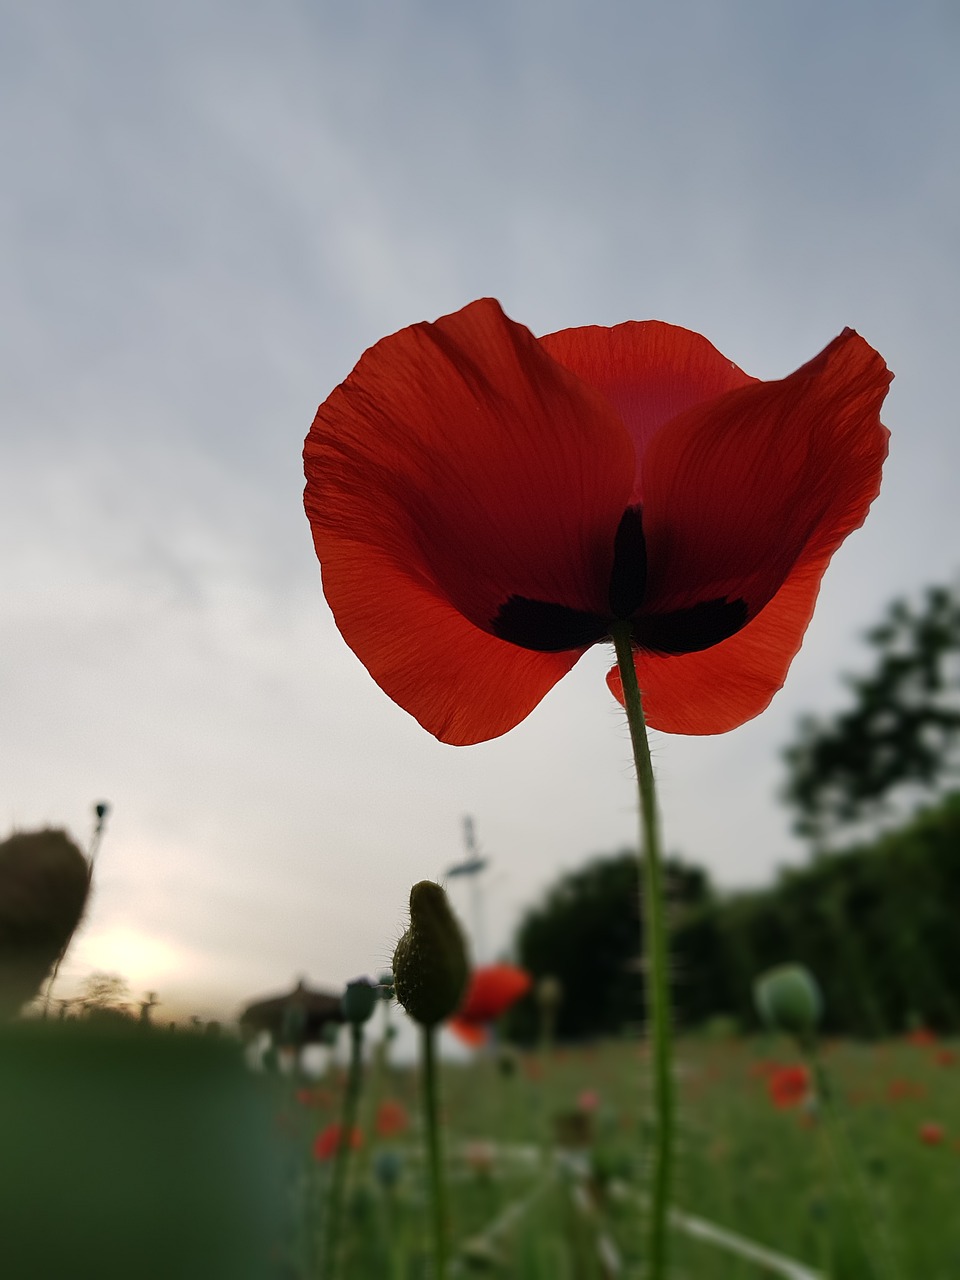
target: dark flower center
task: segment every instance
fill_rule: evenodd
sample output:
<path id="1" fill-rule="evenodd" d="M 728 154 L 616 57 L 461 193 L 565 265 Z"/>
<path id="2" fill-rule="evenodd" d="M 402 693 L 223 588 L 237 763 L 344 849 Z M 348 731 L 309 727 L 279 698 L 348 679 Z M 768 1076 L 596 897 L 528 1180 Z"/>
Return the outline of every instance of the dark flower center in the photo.
<path id="1" fill-rule="evenodd" d="M 602 615 L 513 594 L 501 605 L 491 623 L 493 634 L 522 648 L 543 652 L 558 652 L 588 647 L 608 637 L 612 622 L 634 618 L 633 637 L 639 648 L 668 655 L 676 655 L 704 650 L 732 636 L 746 624 L 748 611 L 746 600 L 718 598 L 667 613 L 633 618 L 641 607 L 646 588 L 647 558 L 640 506 L 626 508 L 615 535 L 614 554 L 608 591 L 610 614 Z"/>

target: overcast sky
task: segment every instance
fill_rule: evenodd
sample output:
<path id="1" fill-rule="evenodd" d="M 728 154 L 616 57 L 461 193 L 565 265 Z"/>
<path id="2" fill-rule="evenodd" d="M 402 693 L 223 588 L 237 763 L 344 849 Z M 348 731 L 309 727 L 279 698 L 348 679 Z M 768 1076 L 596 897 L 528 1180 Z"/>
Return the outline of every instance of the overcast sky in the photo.
<path id="1" fill-rule="evenodd" d="M 609 656 L 595 649 L 512 734 L 473 749 L 441 746 L 381 693 L 340 638 L 325 602 L 302 503 L 301 443 L 319 403 L 380 336 L 489 294 L 535 332 L 656 317 L 700 331 L 751 375 L 780 378 L 810 358 L 847 324 L 861 331 L 897 374 L 884 415 L 893 437 L 881 498 L 831 566 L 807 640 L 782 692 L 761 718 L 722 738 L 656 740 L 667 846 L 707 865 L 721 887 L 764 882 L 778 865 L 804 856 L 775 797 L 797 716 L 843 704 L 841 674 L 867 661 L 860 637 L 893 597 L 955 575 L 959 457 L 955 386 L 958 349 L 960 11 L 953 0 L 782 3 L 535 0 L 254 3 L 249 0 L 5 0 L 0 5 L 0 458 L 0 830 L 60 824 L 87 842 L 93 801 L 112 802 L 92 910 L 66 976 L 115 969 L 174 1008 L 229 1016 L 244 999 L 289 985 L 298 974 L 334 985 L 388 963 L 413 881 L 438 876 L 462 855 L 462 815 L 472 813 L 491 864 L 486 893 L 487 959 L 508 941 L 516 917 L 559 872 L 635 840 L 635 805 L 624 719 L 602 682 Z"/>

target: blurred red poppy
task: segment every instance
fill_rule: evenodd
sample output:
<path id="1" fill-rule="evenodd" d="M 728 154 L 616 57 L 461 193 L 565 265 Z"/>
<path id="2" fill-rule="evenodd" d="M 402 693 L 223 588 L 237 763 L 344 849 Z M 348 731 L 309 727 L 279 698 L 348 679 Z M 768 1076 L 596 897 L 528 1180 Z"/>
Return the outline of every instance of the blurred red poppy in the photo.
<path id="1" fill-rule="evenodd" d="M 907 1034 L 906 1039 L 910 1044 L 920 1047 L 929 1047 L 937 1042 L 937 1037 L 935 1032 L 924 1026 L 918 1026 L 913 1029 Z"/>
<path id="2" fill-rule="evenodd" d="M 887 1098 L 891 1101 L 896 1101 L 919 1098 L 925 1095 L 924 1085 L 901 1078 L 894 1078 L 887 1086 Z"/>
<path id="3" fill-rule="evenodd" d="M 381 1102 L 377 1109 L 375 1128 L 380 1137 L 389 1137 L 397 1135 L 405 1131 L 409 1126 L 409 1118 L 406 1110 L 402 1104 L 396 1101 L 387 1099 Z"/>
<path id="4" fill-rule="evenodd" d="M 801 1065 L 781 1066 L 767 1076 L 767 1087 L 771 1101 L 778 1107 L 785 1108 L 799 1105 L 808 1097 L 810 1090 L 810 1077 L 807 1068 Z"/>
<path id="5" fill-rule="evenodd" d="M 362 1145 L 362 1132 L 356 1127 L 350 1130 L 348 1144 L 343 1135 L 343 1127 L 338 1123 L 331 1123 L 316 1135 L 313 1145 L 313 1156 L 319 1160 L 326 1160 L 332 1158 L 341 1145 L 348 1145 L 353 1149 L 359 1149 Z"/>
<path id="6" fill-rule="evenodd" d="M 583 1112 L 590 1113 L 596 1112 L 600 1105 L 600 1097 L 597 1091 L 593 1089 L 584 1089 L 579 1094 L 577 1098 L 577 1109 Z"/>
<path id="7" fill-rule="evenodd" d="M 485 298 L 431 324 L 416 324 L 376 343 L 319 409 L 305 444 L 305 504 L 322 570 L 324 592 L 343 636 L 382 688 L 440 740 L 459 745 L 489 740 L 518 725 L 593 644 L 608 640 L 612 626 L 629 622 L 648 722 L 671 733 L 706 734 L 727 731 L 758 714 L 782 684 L 808 624 L 826 565 L 844 538 L 861 524 L 878 489 L 888 436 L 878 416 L 891 376 L 880 356 L 849 328 L 791 376 L 765 384 L 747 375 L 695 332 L 653 321 L 564 330 L 538 339 Z M 613 671 L 607 681 L 620 697 L 619 680 Z"/>
<path id="8" fill-rule="evenodd" d="M 507 963 L 476 968 L 471 975 L 465 999 L 448 1026 L 464 1042 L 475 1046 L 483 1043 L 488 1036 L 489 1026 L 528 991 L 532 984 L 532 978 L 527 971 Z"/>
<path id="9" fill-rule="evenodd" d="M 332 1106 L 334 1101 L 334 1096 L 330 1090 L 318 1086 L 316 1087 L 304 1087 L 297 1090 L 295 1094 L 296 1101 L 302 1106 L 322 1108 Z"/>
<path id="10" fill-rule="evenodd" d="M 926 1122 L 920 1126 L 918 1133 L 921 1142 L 927 1145 L 940 1145 L 944 1141 L 945 1133 L 942 1125 L 932 1122 Z"/>

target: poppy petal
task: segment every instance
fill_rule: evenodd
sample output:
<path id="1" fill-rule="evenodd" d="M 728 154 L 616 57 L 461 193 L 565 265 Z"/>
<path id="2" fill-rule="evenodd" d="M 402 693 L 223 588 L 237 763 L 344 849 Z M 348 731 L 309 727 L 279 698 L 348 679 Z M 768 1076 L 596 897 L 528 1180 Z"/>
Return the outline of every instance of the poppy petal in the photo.
<path id="1" fill-rule="evenodd" d="M 324 590 L 343 636 L 386 692 L 442 740 L 464 744 L 499 735 L 520 722 L 596 637 L 577 628 L 569 653 L 531 653 L 488 634 L 507 602 L 519 598 L 584 614 L 605 613 L 616 532 L 632 488 L 634 463 L 632 444 L 617 413 L 601 396 L 550 358 L 525 327 L 512 323 L 489 298 L 431 324 L 415 325 L 383 340 L 366 353 L 346 381 L 321 405 L 305 445 L 306 507 L 322 569 Z"/>
<path id="2" fill-rule="evenodd" d="M 403 573 L 389 554 L 368 546 L 315 538 L 323 569 L 323 590 L 342 633 L 382 690 L 440 741 L 453 745 L 470 745 L 496 738 L 521 723 L 585 652 L 584 648 L 560 653 L 534 652 L 500 640 L 475 627 L 434 588 Z"/>
<path id="3" fill-rule="evenodd" d="M 599 392 L 616 408 L 632 438 L 638 462 L 631 504 L 643 503 L 642 458 L 649 443 L 662 426 L 685 411 L 722 394 L 756 381 L 720 353 L 702 334 L 658 321 L 626 322 L 610 328 L 588 326 L 560 331 L 539 338 L 540 345 L 557 361 Z"/>
<path id="4" fill-rule="evenodd" d="M 457 1013 L 461 1020 L 481 1022 L 492 1021 L 498 1018 L 532 987 L 532 976 L 525 970 L 509 964 L 496 964 L 477 968 L 472 972 L 466 995 Z"/>
<path id="5" fill-rule="evenodd" d="M 634 655 L 639 686 L 642 693 L 645 717 L 649 726 L 665 732 L 690 735 L 720 734 L 735 728 L 761 713 L 784 683 L 790 665 L 800 647 L 813 611 L 823 575 L 832 556 L 832 549 L 801 558 L 777 594 L 751 622 L 728 639 L 702 651 L 668 656 L 639 651 Z M 606 679 L 614 695 L 623 703 L 619 670 L 614 666 Z"/>
<path id="6" fill-rule="evenodd" d="M 390 551 L 412 576 L 429 579 L 476 625 L 488 630 L 501 605 L 512 595 L 605 614 L 614 537 L 632 486 L 635 455 L 620 417 L 605 399 L 549 357 L 526 328 L 507 319 L 497 303 L 487 298 L 432 324 L 416 324 L 374 345 L 319 410 L 306 443 L 307 497 L 314 531 Z"/>
<path id="7" fill-rule="evenodd" d="M 489 1037 L 489 1030 L 485 1025 L 455 1017 L 446 1024 L 449 1029 L 464 1043 L 472 1047 L 478 1047 L 484 1044 Z"/>
<path id="8" fill-rule="evenodd" d="M 643 615 L 658 619 L 695 607 L 742 603 L 746 621 L 755 616 L 778 591 L 802 556 L 834 550 L 848 533 L 861 524 L 878 488 L 889 434 L 879 421 L 879 410 L 892 376 L 880 356 L 852 330 L 846 330 L 814 359 L 786 379 L 743 387 L 681 414 L 652 438 L 644 459 L 644 524 L 648 561 L 647 589 L 637 631 L 643 646 Z"/>

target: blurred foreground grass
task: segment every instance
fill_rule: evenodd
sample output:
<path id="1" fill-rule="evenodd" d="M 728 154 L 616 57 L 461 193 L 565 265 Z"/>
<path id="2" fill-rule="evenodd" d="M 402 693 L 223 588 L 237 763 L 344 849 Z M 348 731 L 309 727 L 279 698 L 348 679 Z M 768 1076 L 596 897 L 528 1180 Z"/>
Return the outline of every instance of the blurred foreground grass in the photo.
<path id="1" fill-rule="evenodd" d="M 143 1278 L 147 1280 L 316 1280 L 318 1239 L 331 1167 L 329 1135 L 338 1117 L 342 1081 L 336 1065 L 320 1080 L 252 1073 L 242 1065 L 237 1045 L 197 1035 L 68 1023 L 13 1024 L 0 1035 L 0 1273 L 14 1280 Z M 825 1054 L 854 1179 L 891 1248 L 882 1266 L 861 1248 L 847 1190 L 834 1176 L 821 1118 L 813 1106 L 776 1107 L 767 1088 L 774 1064 L 794 1061 L 787 1042 L 689 1037 L 681 1041 L 677 1067 L 682 1101 L 677 1208 L 837 1280 L 873 1280 L 892 1273 L 906 1280 L 955 1280 L 960 1273 L 960 1060 L 952 1047 L 937 1041 L 831 1044 Z M 600 1280 L 641 1275 L 644 1162 L 644 1049 L 626 1040 L 538 1055 L 478 1056 L 471 1064 L 444 1066 L 443 1092 L 456 1274 L 501 1276 L 516 1280 Z M 429 1265 L 415 1070 L 382 1064 L 368 1073 L 358 1149 L 352 1151 L 339 1277 L 345 1280 L 427 1280 Z M 789 1274 L 692 1233 L 688 1225 L 672 1234 L 676 1277 L 739 1280 Z"/>

